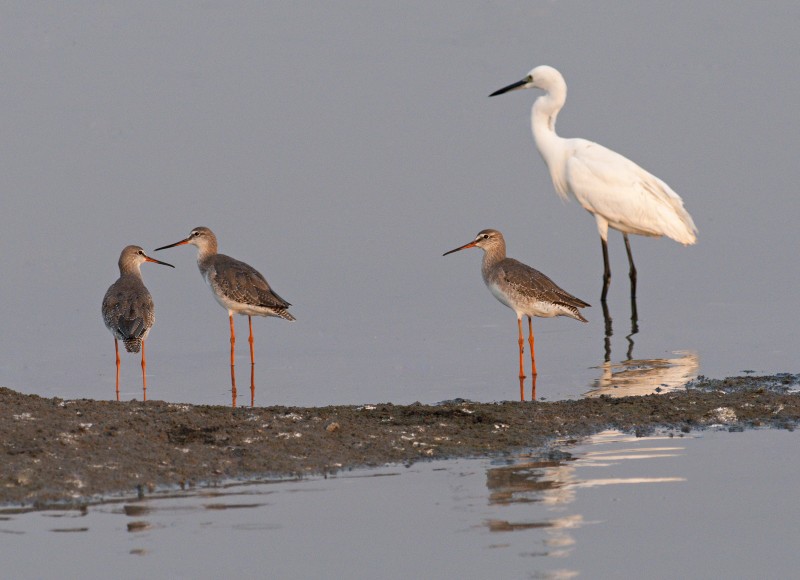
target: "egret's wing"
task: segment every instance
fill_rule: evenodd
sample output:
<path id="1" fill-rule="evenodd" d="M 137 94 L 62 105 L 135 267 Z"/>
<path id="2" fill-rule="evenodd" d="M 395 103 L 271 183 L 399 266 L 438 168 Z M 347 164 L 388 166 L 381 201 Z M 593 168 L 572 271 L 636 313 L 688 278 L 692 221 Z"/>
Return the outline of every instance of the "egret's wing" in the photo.
<path id="1" fill-rule="evenodd" d="M 664 182 L 646 171 L 625 157 L 598 144 L 580 139 L 569 140 L 572 147 L 566 161 L 566 177 L 570 190 L 585 209 L 604 218 L 610 226 L 623 232 L 654 236 L 665 235 L 681 243 L 690 244 L 695 242 L 697 230 L 691 217 L 684 208 L 682 199 Z"/>

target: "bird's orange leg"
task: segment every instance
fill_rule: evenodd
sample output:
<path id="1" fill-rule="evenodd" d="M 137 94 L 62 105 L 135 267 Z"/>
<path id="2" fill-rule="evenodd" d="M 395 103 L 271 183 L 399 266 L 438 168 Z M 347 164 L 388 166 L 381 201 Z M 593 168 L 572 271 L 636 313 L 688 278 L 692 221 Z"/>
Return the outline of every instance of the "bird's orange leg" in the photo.
<path id="1" fill-rule="evenodd" d="M 251 407 L 254 407 L 255 386 L 254 379 L 255 370 L 254 353 L 254 341 L 252 325 L 252 319 L 250 315 L 248 315 L 249 329 L 250 333 L 249 338 L 250 351 L 251 359 Z"/>
<path id="2" fill-rule="evenodd" d="M 524 345 L 524 334 L 523 334 L 521 318 L 518 318 L 518 337 L 519 351 L 519 377 L 524 378 L 525 376 L 523 363 Z"/>
<path id="3" fill-rule="evenodd" d="M 532 377 L 538 375 L 535 360 L 534 335 L 532 329 L 532 320 L 530 316 L 528 316 L 529 336 L 529 340 L 530 350 L 532 365 Z"/>
<path id="4" fill-rule="evenodd" d="M 233 314 L 231 312 L 229 315 L 231 338 L 230 336 L 231 352 L 230 358 L 231 366 L 232 397 L 232 406 L 236 408 L 236 401 L 237 393 L 235 377 L 235 334 Z"/>
<path id="5" fill-rule="evenodd" d="M 120 402 L 120 364 L 121 364 L 118 346 L 118 341 L 116 336 L 114 340 L 115 345 L 116 361 L 116 400 Z"/>
<path id="6" fill-rule="evenodd" d="M 145 342 L 146 341 L 142 340 L 141 350 L 142 352 L 141 365 L 142 369 L 143 391 L 143 401 L 147 401 L 147 395 L 146 366 L 145 346 Z"/>
<path id="7" fill-rule="evenodd" d="M 532 320 L 530 316 L 528 316 L 529 336 L 530 351 L 531 355 L 532 367 L 532 374 L 531 399 L 532 401 L 536 400 L 536 392 L 537 374 L 538 374 L 535 359 L 534 336 L 532 329 Z"/>

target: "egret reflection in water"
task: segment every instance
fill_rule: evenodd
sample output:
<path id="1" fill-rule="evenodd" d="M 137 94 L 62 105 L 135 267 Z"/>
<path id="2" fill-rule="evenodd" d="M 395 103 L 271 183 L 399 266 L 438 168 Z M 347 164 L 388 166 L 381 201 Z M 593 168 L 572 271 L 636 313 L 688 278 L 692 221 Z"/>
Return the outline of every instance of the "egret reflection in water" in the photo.
<path id="1" fill-rule="evenodd" d="M 613 335 L 613 320 L 606 302 L 601 302 L 604 320 L 604 362 L 610 362 L 611 358 L 611 339 Z M 639 332 L 637 303 L 635 297 L 631 297 L 630 331 L 625 337 L 628 343 L 626 355 L 626 361 L 633 358 L 634 339 L 632 338 Z"/>
<path id="2" fill-rule="evenodd" d="M 697 377 L 699 369 L 699 355 L 694 351 L 676 351 L 676 358 L 640 359 L 626 360 L 619 363 L 613 363 L 606 361 L 600 366 L 601 376 L 593 382 L 591 389 L 583 396 L 594 397 L 605 395 L 615 397 L 647 395 L 680 389 L 689 381 Z"/>

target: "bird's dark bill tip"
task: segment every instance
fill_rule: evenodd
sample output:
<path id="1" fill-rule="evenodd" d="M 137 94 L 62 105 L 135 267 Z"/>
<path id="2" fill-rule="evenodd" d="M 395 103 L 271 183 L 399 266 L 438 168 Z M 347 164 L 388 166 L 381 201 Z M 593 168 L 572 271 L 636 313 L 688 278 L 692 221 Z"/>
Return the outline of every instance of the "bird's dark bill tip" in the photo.
<path id="1" fill-rule="evenodd" d="M 181 245 L 187 244 L 189 239 L 185 239 L 178 242 L 160 247 L 155 249 L 154 251 L 158 251 Z"/>
<path id="2" fill-rule="evenodd" d="M 470 248 L 475 247 L 475 242 L 471 242 L 469 243 L 464 245 L 444 253 L 443 256 L 445 256 L 456 252 L 461 250 Z"/>
<path id="3" fill-rule="evenodd" d="M 489 97 L 497 96 L 513 90 L 518 89 L 524 86 L 528 82 L 527 78 L 522 80 L 518 81 L 500 89 L 496 91 L 489 95 Z"/>
<path id="4" fill-rule="evenodd" d="M 145 256 L 146 261 L 163 265 L 175 268 L 175 266 L 169 263 L 164 262 L 150 257 L 149 256 Z"/>

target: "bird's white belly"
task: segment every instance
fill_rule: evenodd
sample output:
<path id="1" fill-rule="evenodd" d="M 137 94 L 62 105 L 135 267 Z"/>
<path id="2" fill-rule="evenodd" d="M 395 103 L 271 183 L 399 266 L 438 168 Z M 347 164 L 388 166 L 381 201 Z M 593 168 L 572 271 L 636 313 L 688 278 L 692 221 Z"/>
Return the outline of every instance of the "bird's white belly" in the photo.
<path id="1" fill-rule="evenodd" d="M 204 277 L 216 301 L 225 309 L 230 313 L 234 313 L 242 315 L 257 316 L 268 316 L 273 315 L 270 309 L 255 305 L 252 305 L 237 301 L 230 298 L 212 284 L 210 274 L 205 274 Z"/>
<path id="2" fill-rule="evenodd" d="M 545 302 L 536 301 L 528 304 L 525 313 L 526 315 L 546 318 L 558 316 L 563 313 L 563 309 L 559 306 Z"/>
<path id="3" fill-rule="evenodd" d="M 508 297 L 498 285 L 494 283 L 490 283 L 488 286 L 491 292 L 495 297 L 499 301 L 508 307 L 516 311 L 516 307 L 512 304 Z"/>
<path id="4" fill-rule="evenodd" d="M 518 317 L 525 316 L 550 318 L 561 315 L 564 311 L 561 306 L 539 300 L 531 299 L 527 299 L 522 296 L 517 296 L 512 299 L 495 282 L 487 285 L 493 295 L 503 304 L 515 311 Z"/>
<path id="5" fill-rule="evenodd" d="M 224 296 L 216 292 L 212 289 L 212 293 L 215 299 L 221 306 L 227 310 L 235 312 L 240 312 L 241 304 L 235 301 L 231 300 Z"/>

